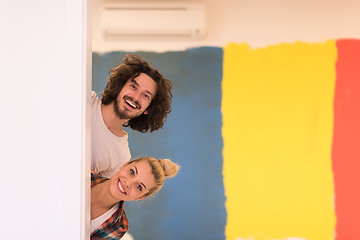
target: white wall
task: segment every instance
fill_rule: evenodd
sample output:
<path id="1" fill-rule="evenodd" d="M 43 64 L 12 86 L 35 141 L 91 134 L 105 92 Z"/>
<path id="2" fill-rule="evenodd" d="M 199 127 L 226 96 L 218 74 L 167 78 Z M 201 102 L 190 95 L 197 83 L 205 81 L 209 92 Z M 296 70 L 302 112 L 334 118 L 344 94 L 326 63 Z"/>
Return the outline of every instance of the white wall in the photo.
<path id="1" fill-rule="evenodd" d="M 1 35 L 0 42 L 1 116 L 0 125 L 1 167 L 0 182 L 1 186 L 0 223 L 0 239 L 75 239 L 88 239 L 86 226 L 89 218 L 89 172 L 87 140 L 90 136 L 86 122 L 88 114 L 85 103 L 91 88 L 91 68 L 86 69 L 86 63 L 91 67 L 90 48 L 86 48 L 86 36 L 90 36 L 86 30 L 86 1 L 78 0 L 1 0 L 0 23 Z"/>
<path id="2" fill-rule="evenodd" d="M 101 20 L 100 11 L 102 0 L 95 0 L 93 11 L 93 50 L 97 52 L 102 52 L 118 50 L 126 50 L 133 51 L 137 50 L 156 51 L 181 50 L 191 47 L 206 46 L 224 46 L 230 42 L 234 42 L 241 43 L 245 42 L 256 48 L 284 42 L 291 43 L 297 40 L 312 42 L 321 42 L 329 39 L 350 38 L 360 38 L 360 1 L 356 0 L 297 0 L 293 1 L 283 0 L 204 0 L 166 0 L 166 2 L 201 2 L 206 4 L 207 8 L 207 30 L 208 34 L 205 40 L 196 41 L 192 40 L 180 41 L 105 41 L 102 36 L 101 30 L 99 24 Z M 155 2 L 150 0 L 144 2 Z M 130 22 L 135 19 L 129 19 Z"/>

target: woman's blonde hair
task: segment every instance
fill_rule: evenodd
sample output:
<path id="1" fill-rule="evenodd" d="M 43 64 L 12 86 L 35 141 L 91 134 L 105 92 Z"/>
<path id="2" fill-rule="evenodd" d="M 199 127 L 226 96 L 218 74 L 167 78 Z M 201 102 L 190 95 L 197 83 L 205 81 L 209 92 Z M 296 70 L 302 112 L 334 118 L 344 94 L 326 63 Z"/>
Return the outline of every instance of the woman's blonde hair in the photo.
<path id="1" fill-rule="evenodd" d="M 169 159 L 157 159 L 150 157 L 142 157 L 129 161 L 128 164 L 130 164 L 136 162 L 143 161 L 147 161 L 149 164 L 152 170 L 155 179 L 156 185 L 145 194 L 144 193 L 143 197 L 147 197 L 158 191 L 162 186 L 166 178 L 170 178 L 175 176 L 177 173 L 180 167 Z"/>

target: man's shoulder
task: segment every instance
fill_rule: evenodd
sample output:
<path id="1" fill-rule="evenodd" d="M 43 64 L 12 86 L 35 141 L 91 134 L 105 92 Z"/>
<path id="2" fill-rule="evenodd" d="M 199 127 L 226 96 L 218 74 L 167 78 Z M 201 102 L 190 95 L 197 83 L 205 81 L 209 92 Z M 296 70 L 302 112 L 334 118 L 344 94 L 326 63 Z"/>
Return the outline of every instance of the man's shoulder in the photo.
<path id="1" fill-rule="evenodd" d="M 92 89 L 91 93 L 91 97 L 92 99 L 96 99 L 99 100 L 98 94 L 94 91 Z"/>
<path id="2" fill-rule="evenodd" d="M 99 108 L 99 107 L 101 104 L 101 100 L 98 95 L 95 91 L 92 91 L 91 94 L 91 105 L 94 110 Z"/>

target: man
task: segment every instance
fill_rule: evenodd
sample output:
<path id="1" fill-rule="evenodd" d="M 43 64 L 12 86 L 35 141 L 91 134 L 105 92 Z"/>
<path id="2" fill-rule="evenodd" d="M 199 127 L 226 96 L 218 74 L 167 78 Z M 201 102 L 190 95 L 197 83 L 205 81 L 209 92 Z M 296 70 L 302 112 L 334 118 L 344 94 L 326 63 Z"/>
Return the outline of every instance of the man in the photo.
<path id="1" fill-rule="evenodd" d="M 91 169 L 106 177 L 110 177 L 119 170 L 120 166 L 127 162 L 131 157 L 128 142 L 128 136 L 123 127 L 131 127 L 132 129 L 143 133 L 148 131 L 152 132 L 163 127 L 168 114 L 171 110 L 171 103 L 172 95 L 171 91 L 172 85 L 170 81 L 166 79 L 154 68 L 141 58 L 135 55 L 128 54 L 124 58 L 124 62 L 120 65 L 110 71 L 109 79 L 102 95 L 101 102 L 97 97 L 95 92 L 92 93 L 92 144 Z"/>

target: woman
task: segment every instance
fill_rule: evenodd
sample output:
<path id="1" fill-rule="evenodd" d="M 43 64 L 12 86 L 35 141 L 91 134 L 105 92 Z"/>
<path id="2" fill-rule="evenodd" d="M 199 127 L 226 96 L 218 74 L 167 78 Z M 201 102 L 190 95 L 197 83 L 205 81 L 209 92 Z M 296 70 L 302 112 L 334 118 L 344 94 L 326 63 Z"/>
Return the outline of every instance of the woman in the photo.
<path id="1" fill-rule="evenodd" d="M 128 231 L 128 222 L 123 207 L 124 201 L 141 200 L 151 195 L 160 189 L 164 182 L 165 178 L 176 176 L 179 166 L 168 159 L 156 159 L 148 157 L 143 157 L 125 163 L 115 175 L 111 179 L 103 177 L 94 172 L 90 173 L 92 181 L 91 186 L 91 240 L 104 239 L 119 239 Z"/>

